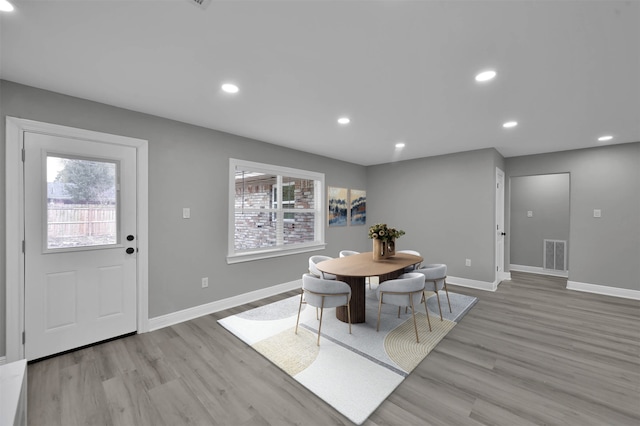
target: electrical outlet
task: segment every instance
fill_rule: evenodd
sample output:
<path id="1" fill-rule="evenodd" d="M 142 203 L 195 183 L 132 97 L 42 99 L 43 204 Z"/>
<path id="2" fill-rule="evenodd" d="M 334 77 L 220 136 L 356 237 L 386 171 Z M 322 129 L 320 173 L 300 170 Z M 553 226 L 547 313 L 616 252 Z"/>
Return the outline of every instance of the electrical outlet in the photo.
<path id="1" fill-rule="evenodd" d="M 202 288 L 207 288 L 209 284 L 208 279 L 208 277 L 204 277 L 203 279 L 202 277 Z"/>
<path id="2" fill-rule="evenodd" d="M 468 267 L 472 266 L 471 265 L 471 261 L 470 259 L 466 259 L 465 265 Z"/>

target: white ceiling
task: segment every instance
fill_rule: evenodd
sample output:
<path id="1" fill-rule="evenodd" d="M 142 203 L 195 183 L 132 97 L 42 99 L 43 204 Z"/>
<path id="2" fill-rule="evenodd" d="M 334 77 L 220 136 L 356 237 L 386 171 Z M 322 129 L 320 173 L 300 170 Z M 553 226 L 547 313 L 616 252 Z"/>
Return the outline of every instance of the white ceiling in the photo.
<path id="1" fill-rule="evenodd" d="M 0 14 L 0 76 L 4 79 L 365 165 L 492 147 L 506 157 L 598 146 L 597 137 L 610 133 L 614 143 L 640 142 L 640 1 L 401 1 L 271 1 L 213 0 L 206 11 L 186 0 L 155 1 L 34 1 L 14 0 L 15 12 Z M 476 73 L 491 67 L 499 73 L 491 83 L 479 84 L 473 80 Z M 241 91 L 233 96 L 220 91 L 222 82 L 236 82 Z M 515 129 L 503 129 L 501 123 L 513 119 L 520 123 Z M 335 121 L 343 114 L 352 119 L 346 127 Z M 393 148 L 398 140 L 407 143 L 403 151 Z"/>

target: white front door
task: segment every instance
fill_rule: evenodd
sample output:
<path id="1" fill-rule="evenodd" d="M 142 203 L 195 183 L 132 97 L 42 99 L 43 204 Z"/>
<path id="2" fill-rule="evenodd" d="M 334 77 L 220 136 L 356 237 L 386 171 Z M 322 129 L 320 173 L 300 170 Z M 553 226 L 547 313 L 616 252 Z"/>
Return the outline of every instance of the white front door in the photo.
<path id="1" fill-rule="evenodd" d="M 136 209 L 136 148 L 126 146 L 32 132 L 24 132 L 24 210 L 25 242 L 25 288 L 24 292 L 25 356 L 29 361 L 136 331 L 137 326 L 136 301 L 137 256 Z"/>
<path id="2" fill-rule="evenodd" d="M 496 246 L 496 279 L 499 283 L 504 277 L 504 241 L 505 237 L 504 224 L 504 172 L 496 167 Z"/>

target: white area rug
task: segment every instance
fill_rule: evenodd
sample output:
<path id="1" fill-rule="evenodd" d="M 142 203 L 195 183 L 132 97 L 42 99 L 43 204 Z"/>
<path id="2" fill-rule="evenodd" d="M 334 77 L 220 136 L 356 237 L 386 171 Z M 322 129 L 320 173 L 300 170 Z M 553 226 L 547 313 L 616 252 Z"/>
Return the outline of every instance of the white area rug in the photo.
<path id="1" fill-rule="evenodd" d="M 415 334 L 411 313 L 405 313 L 403 308 L 399 319 L 397 306 L 383 305 L 380 327 L 380 332 L 376 332 L 378 302 L 374 291 L 367 291 L 366 323 L 352 324 L 352 334 L 348 334 L 348 325 L 336 319 L 335 309 L 325 309 L 323 319 L 320 346 L 316 346 L 317 328 L 316 309 L 303 304 L 298 335 L 294 332 L 300 297 L 296 296 L 265 306 L 219 320 L 220 324 L 355 423 L 361 425 L 471 308 L 477 302 L 476 298 L 449 292 L 453 313 L 449 313 L 445 293 L 440 293 L 444 320 L 440 321 L 435 293 L 429 293 L 427 302 L 433 330 L 429 333 L 423 304 L 416 308 L 420 343 L 416 343 Z"/>

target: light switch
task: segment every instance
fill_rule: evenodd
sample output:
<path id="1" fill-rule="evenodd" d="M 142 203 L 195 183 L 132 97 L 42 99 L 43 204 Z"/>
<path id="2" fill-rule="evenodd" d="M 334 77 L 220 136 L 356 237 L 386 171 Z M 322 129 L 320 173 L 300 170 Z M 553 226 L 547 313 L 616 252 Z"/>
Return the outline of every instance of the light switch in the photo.
<path id="1" fill-rule="evenodd" d="M 189 219 L 190 217 L 190 208 L 183 208 L 183 219 Z"/>
<path id="2" fill-rule="evenodd" d="M 593 217 L 596 218 L 600 218 L 601 216 L 601 210 L 599 209 L 594 209 L 593 213 Z"/>
<path id="3" fill-rule="evenodd" d="M 533 217 L 533 211 L 527 211 L 527 217 Z"/>

